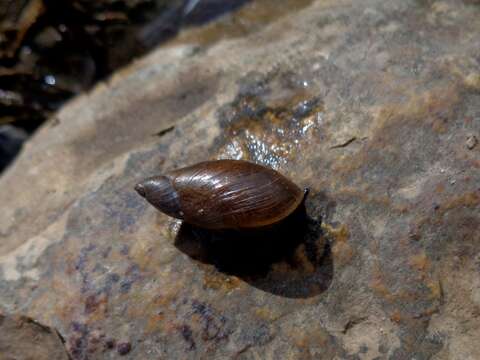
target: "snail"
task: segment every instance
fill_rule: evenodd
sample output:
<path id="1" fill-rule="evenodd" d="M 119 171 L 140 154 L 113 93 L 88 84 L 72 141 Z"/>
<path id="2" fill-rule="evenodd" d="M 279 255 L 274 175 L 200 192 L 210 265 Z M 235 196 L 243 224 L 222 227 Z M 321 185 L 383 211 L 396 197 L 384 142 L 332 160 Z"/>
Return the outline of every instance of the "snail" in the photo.
<path id="1" fill-rule="evenodd" d="M 273 169 L 243 160 L 214 160 L 200 163 L 168 172 L 166 174 L 149 178 L 137 184 L 134 189 L 152 205 L 162 212 L 172 217 L 180 219 L 187 223 L 206 229 L 241 229 L 258 228 L 276 224 L 290 215 L 302 204 L 308 192 L 308 188 L 302 191 L 298 186 L 281 174 Z"/>

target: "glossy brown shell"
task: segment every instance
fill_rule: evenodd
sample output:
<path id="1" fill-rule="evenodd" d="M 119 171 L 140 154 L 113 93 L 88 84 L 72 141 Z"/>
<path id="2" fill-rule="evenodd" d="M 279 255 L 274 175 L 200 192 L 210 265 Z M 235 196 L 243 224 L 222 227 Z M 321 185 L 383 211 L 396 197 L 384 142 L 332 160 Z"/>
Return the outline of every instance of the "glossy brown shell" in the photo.
<path id="1" fill-rule="evenodd" d="M 158 209 L 171 216 L 179 218 L 191 224 L 210 229 L 235 228 L 252 228 L 270 225 L 282 220 L 296 210 L 303 200 L 303 191 L 296 185 L 284 176 L 272 169 L 256 164 L 239 160 L 219 160 L 199 163 L 195 165 L 175 170 L 164 175 L 148 179 L 136 186 L 136 190 Z"/>

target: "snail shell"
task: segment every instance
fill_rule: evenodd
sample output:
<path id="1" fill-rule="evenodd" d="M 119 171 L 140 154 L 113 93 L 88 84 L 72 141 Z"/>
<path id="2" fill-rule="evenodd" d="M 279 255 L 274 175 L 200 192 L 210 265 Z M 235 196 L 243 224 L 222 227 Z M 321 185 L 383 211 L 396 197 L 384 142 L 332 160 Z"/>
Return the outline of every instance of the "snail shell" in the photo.
<path id="1" fill-rule="evenodd" d="M 159 210 L 170 216 L 183 220 L 188 223 L 209 229 L 255 228 L 270 225 L 278 222 L 286 217 L 296 210 L 303 201 L 304 193 L 300 188 L 284 176 L 272 169 L 256 164 L 240 160 L 217 160 L 199 163 L 195 165 L 175 170 L 162 175 L 149 178 L 135 186 L 135 190 L 151 204 Z"/>

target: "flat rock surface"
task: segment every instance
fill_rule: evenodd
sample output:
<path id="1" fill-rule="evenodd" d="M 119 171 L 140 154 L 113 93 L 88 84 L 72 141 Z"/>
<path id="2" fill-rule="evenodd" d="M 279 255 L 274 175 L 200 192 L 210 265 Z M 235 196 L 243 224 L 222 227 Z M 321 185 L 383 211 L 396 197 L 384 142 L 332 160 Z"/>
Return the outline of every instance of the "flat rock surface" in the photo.
<path id="1" fill-rule="evenodd" d="M 262 19 L 261 2 L 245 5 L 237 26 L 214 38 L 213 25 L 182 34 L 176 40 L 135 63 L 62 109 L 27 145 L 17 162 L 0 178 L 0 309 L 7 313 L 23 313 L 59 330 L 73 359 L 203 359 L 480 359 L 480 312 L 480 5 L 478 1 L 320 0 L 289 5 L 287 13 L 244 30 L 246 19 Z M 267 243 L 275 257 L 269 258 L 266 268 L 258 267 L 260 255 L 270 253 L 261 241 L 240 251 L 242 268 L 225 268 L 225 248 L 213 250 L 197 239 L 202 236 L 155 210 L 132 190 L 137 181 L 164 171 L 214 158 L 241 158 L 271 166 L 311 190 L 306 205 L 309 221 L 306 229 L 293 226 Z M 287 239 L 296 246 L 282 246 Z"/>

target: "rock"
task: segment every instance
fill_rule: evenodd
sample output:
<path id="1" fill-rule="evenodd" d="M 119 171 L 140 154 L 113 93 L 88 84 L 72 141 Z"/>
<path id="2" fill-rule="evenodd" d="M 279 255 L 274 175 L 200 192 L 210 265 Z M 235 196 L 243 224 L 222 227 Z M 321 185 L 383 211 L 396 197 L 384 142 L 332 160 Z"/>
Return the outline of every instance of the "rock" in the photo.
<path id="1" fill-rule="evenodd" d="M 37 360 L 68 360 L 69 358 L 61 338 L 55 330 L 41 324 L 25 316 L 8 316 L 0 314 L 0 352 L 2 359 Z"/>
<path id="2" fill-rule="evenodd" d="M 117 344 L 129 342 L 131 349 L 124 358 L 351 359 L 455 359 L 480 358 L 476 342 L 480 335 L 480 236 L 479 152 L 466 149 L 467 134 L 479 134 L 480 92 L 473 80 L 478 72 L 480 6 L 472 2 L 445 1 L 343 0 L 292 1 L 269 3 L 286 11 L 262 26 L 249 25 L 245 33 L 237 27 L 214 38 L 215 24 L 185 33 L 66 106 L 55 117 L 59 120 L 42 128 L 0 180 L 0 309 L 23 313 L 59 330 L 73 359 L 117 359 Z M 228 157 L 248 159 L 276 168 L 300 185 L 312 188 L 306 203 L 309 220 L 304 228 L 291 227 L 291 244 L 278 250 L 272 238 L 271 252 L 279 251 L 266 268 L 250 268 L 266 253 L 263 242 L 242 248 L 236 261 L 252 271 L 221 266 L 228 249 L 209 246 L 203 235 L 159 213 L 135 193 L 133 185 L 145 177 L 203 160 Z M 252 22 L 268 12 L 257 2 L 251 2 L 236 15 Z"/>
<path id="3" fill-rule="evenodd" d="M 128 354 L 131 350 L 131 344 L 127 342 L 126 343 L 122 343 L 118 344 L 117 349 L 118 354 L 123 356 L 124 355 Z"/>
<path id="4" fill-rule="evenodd" d="M 469 150 L 471 150 L 475 148 L 475 147 L 478 143 L 478 139 L 473 135 L 469 135 L 467 138 L 466 145 Z"/>

